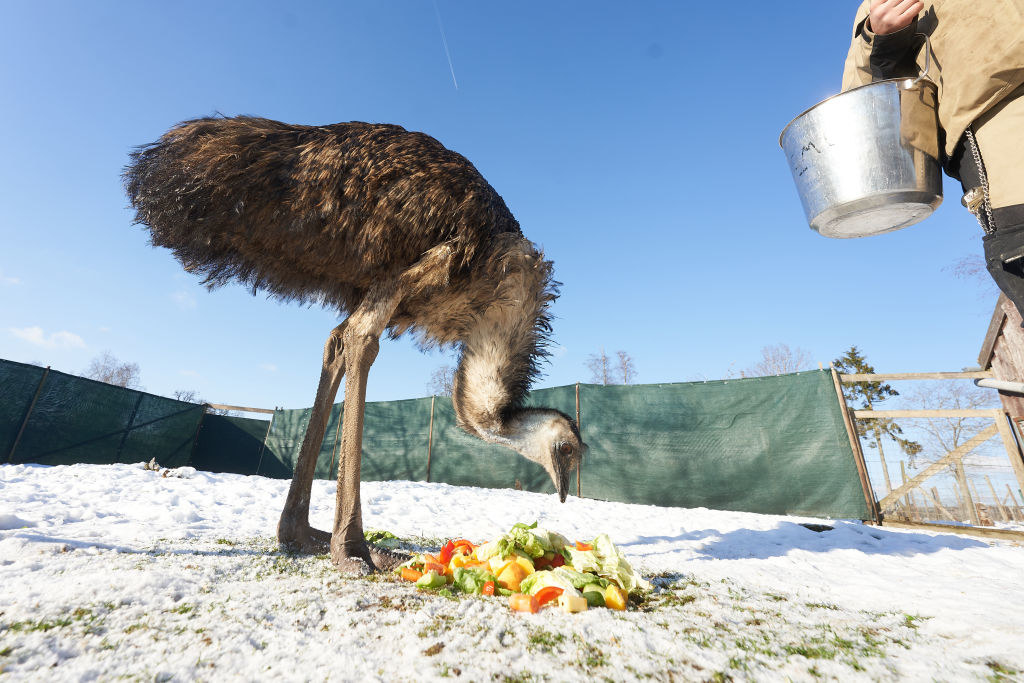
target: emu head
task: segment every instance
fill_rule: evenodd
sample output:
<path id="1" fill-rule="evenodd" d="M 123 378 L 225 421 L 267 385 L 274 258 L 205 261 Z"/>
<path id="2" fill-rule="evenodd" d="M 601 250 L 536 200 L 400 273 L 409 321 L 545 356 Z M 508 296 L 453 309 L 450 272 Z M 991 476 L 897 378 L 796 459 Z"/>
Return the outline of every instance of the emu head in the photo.
<path id="1" fill-rule="evenodd" d="M 582 441 L 576 423 L 566 415 L 553 409 L 527 408 L 516 412 L 507 422 L 512 434 L 512 447 L 524 457 L 542 466 L 550 476 L 560 499 L 564 503 L 569 492 L 570 473 L 579 466 L 587 447 Z"/>

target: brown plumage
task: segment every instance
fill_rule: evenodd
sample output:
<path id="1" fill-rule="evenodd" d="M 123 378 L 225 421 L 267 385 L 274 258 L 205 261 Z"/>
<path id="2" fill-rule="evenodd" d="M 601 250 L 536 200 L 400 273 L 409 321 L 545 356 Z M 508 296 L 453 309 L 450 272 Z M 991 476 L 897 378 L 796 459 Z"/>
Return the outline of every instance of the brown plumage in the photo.
<path id="1" fill-rule="evenodd" d="M 153 245 L 170 248 L 188 271 L 203 274 L 211 287 L 235 281 L 283 300 L 326 305 L 349 317 L 328 338 L 317 399 L 279 530 L 283 544 L 312 548 L 326 536 L 308 527 L 308 493 L 326 417 L 343 375 L 347 373 L 343 455 L 348 465 L 339 469 L 339 504 L 331 546 L 334 562 L 370 557 L 362 541 L 358 502 L 358 476 L 365 375 L 376 354 L 379 335 L 412 332 L 421 345 L 457 345 L 461 352 L 452 400 L 461 426 L 474 435 L 513 448 L 548 469 L 563 501 L 567 492 L 569 470 L 578 464 L 583 447 L 574 423 L 558 411 L 522 408 L 522 401 L 537 371 L 549 330 L 548 306 L 558 293 L 550 262 L 527 240 L 502 199 L 468 160 L 426 135 L 395 126 L 354 122 L 322 126 L 291 125 L 260 118 L 202 118 L 179 124 L 154 143 L 138 148 L 124 174 L 125 187 L 136 213 L 136 221 L 149 227 Z"/>

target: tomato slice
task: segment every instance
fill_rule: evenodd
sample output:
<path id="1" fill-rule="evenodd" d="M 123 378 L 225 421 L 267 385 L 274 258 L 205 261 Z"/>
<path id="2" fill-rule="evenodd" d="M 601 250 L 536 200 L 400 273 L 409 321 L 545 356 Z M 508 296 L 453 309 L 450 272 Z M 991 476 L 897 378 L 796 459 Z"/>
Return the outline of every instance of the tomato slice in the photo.
<path id="1" fill-rule="evenodd" d="M 554 557 L 550 562 L 550 567 L 555 568 L 565 565 L 565 561 L 564 557 L 560 554 L 556 553 Z"/>
<path id="2" fill-rule="evenodd" d="M 538 606 L 542 606 L 553 600 L 558 598 L 563 592 L 562 588 L 554 586 L 548 586 L 543 588 L 533 596 L 537 602 Z"/>
<path id="3" fill-rule="evenodd" d="M 423 576 L 423 572 L 418 571 L 410 567 L 404 567 L 401 571 L 401 578 L 404 580 L 414 582 Z"/>
<path id="4" fill-rule="evenodd" d="M 536 570 L 541 570 L 551 566 L 552 560 L 542 556 L 534 559 L 534 565 Z"/>
<path id="5" fill-rule="evenodd" d="M 495 593 L 495 581 L 486 581 L 483 586 L 481 592 L 484 595 L 488 595 L 493 596 Z"/>
<path id="6" fill-rule="evenodd" d="M 510 608 L 514 611 L 518 611 L 535 613 L 540 609 L 535 596 L 519 593 L 512 593 L 509 598 L 509 602 Z"/>

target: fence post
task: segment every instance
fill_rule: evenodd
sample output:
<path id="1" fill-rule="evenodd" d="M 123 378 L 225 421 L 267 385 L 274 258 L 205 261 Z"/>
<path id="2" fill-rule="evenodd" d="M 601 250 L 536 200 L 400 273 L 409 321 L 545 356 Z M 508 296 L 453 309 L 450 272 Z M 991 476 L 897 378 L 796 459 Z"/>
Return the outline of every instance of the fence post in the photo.
<path id="1" fill-rule="evenodd" d="M 45 370 L 38 385 L 35 393 L 10 450 L 7 455 L 6 464 L 13 464 L 13 457 L 37 401 L 50 370 L 50 366 L 46 366 Z"/>
<path id="2" fill-rule="evenodd" d="M 1017 439 L 1017 431 L 1019 427 L 1006 412 L 997 409 L 994 414 L 1007 455 L 1020 488 L 1024 491 L 1024 462 L 1021 449 Z"/>
<path id="3" fill-rule="evenodd" d="M 576 420 L 577 426 L 581 441 L 583 440 L 583 434 L 581 422 L 579 385 L 578 381 L 575 385 L 575 398 Z M 576 484 L 577 482 L 577 497 L 581 497 L 581 484 L 582 456 L 577 469 Z"/>
<path id="4" fill-rule="evenodd" d="M 430 419 L 428 433 L 428 448 L 426 468 L 426 483 L 430 482 L 431 461 L 432 453 L 432 436 L 434 417 L 434 412 L 435 396 L 431 396 L 431 402 Z"/>
<path id="5" fill-rule="evenodd" d="M 259 454 L 258 462 L 255 474 L 258 475 L 261 467 L 266 446 L 275 416 L 276 416 L 277 409 L 275 406 L 275 410 L 271 417 Z"/>
<path id="6" fill-rule="evenodd" d="M 875 499 L 874 495 L 853 417 L 851 416 L 842 387 L 838 372 L 832 363 L 831 373 L 837 394 L 837 398 L 847 431 L 868 509 L 875 524 L 882 523 L 879 507 Z"/>

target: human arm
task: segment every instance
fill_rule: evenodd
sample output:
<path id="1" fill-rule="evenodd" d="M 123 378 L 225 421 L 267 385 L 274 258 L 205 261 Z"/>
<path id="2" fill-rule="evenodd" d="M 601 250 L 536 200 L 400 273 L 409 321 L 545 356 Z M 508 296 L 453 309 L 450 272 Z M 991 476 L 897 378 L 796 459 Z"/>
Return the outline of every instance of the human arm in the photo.
<path id="1" fill-rule="evenodd" d="M 917 16 L 924 4 L 918 0 L 865 0 L 857 11 L 852 40 L 844 70 L 842 89 L 844 91 L 882 79 L 916 76 L 917 72 L 916 57 L 920 42 L 917 36 Z"/>

